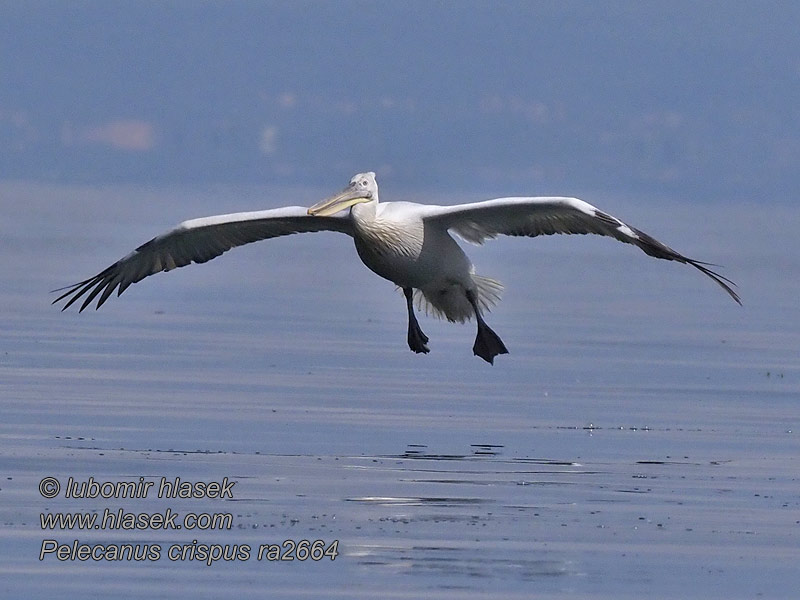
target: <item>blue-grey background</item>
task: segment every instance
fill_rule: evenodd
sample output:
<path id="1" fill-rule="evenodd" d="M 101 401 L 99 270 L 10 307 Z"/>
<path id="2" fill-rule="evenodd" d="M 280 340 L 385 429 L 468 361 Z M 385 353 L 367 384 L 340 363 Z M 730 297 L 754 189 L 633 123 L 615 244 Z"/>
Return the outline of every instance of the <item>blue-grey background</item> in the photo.
<path id="1" fill-rule="evenodd" d="M 338 184 L 353 172 L 375 169 L 383 181 L 441 189 L 501 190 L 506 192 L 580 194 L 597 190 L 664 194 L 699 201 L 713 199 L 792 200 L 800 189 L 800 41 L 800 4 L 793 2 L 467 2 L 59 2 L 0 2 L 0 177 L 79 182 L 221 182 Z"/>
<path id="2" fill-rule="evenodd" d="M 800 246 L 797 3 L 698 3 L 6 2 L 0 0 L 0 561 L 0 598 L 358 598 L 507 599 L 796 598 L 800 528 Z M 404 297 L 359 263 L 350 238 L 334 234 L 296 235 L 240 248 L 210 262 L 148 278 L 97 310 L 59 312 L 47 291 L 91 276 L 143 242 L 185 218 L 294 204 L 309 206 L 367 168 L 378 172 L 382 197 L 445 204 L 513 194 L 575 194 L 691 256 L 714 263 L 740 287 L 742 308 L 696 269 L 647 257 L 635 248 L 593 235 L 498 239 L 466 250 L 480 273 L 506 283 L 503 301 L 486 318 L 511 350 L 490 366 L 471 355 L 475 328 L 420 316 L 432 353 L 418 356 L 407 349 Z M 88 561 L 37 559 L 44 538 L 65 543 L 258 544 L 304 539 L 340 540 L 341 555 L 333 562 Z M 44 499 L 37 488 L 44 476 L 114 482 L 138 479 L 237 480 L 234 500 Z M 232 513 L 234 529 L 215 531 L 42 530 L 41 512 L 117 510 Z"/>

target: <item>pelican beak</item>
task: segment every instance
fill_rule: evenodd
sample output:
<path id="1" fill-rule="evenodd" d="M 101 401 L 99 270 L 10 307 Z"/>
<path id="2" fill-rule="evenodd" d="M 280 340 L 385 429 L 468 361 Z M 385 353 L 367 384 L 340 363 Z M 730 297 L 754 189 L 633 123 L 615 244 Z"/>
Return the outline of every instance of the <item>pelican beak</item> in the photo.
<path id="1" fill-rule="evenodd" d="M 368 202 L 372 200 L 372 193 L 368 191 L 355 189 L 354 187 L 349 186 L 340 193 L 316 204 L 308 209 L 308 214 L 314 216 L 329 216 L 358 203 Z"/>

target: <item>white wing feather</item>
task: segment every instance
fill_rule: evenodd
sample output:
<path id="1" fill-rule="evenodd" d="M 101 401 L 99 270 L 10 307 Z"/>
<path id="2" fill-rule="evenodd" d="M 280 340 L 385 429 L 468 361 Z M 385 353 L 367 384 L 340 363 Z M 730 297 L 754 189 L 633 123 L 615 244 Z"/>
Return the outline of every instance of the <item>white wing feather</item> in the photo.
<path id="1" fill-rule="evenodd" d="M 686 257 L 641 231 L 579 199 L 562 197 L 509 197 L 474 203 L 450 206 L 426 206 L 423 215 L 426 223 L 434 223 L 454 232 L 469 242 L 479 244 L 498 235 L 529 236 L 560 234 L 595 234 L 612 237 L 622 242 L 635 245 L 649 255 L 658 258 L 692 265 L 719 284 L 737 303 L 742 304 L 732 286 L 736 286 L 733 282 L 708 268 L 709 264 Z"/>
<path id="2" fill-rule="evenodd" d="M 235 247 L 266 239 L 303 232 L 334 231 L 352 235 L 352 226 L 346 214 L 326 217 L 310 216 L 304 207 L 285 207 L 270 210 L 236 213 L 189 220 L 147 242 L 95 276 L 57 291 L 67 290 L 52 302 L 68 299 L 62 311 L 88 293 L 80 308 L 81 312 L 99 295 L 96 308 L 100 307 L 117 288 L 119 296 L 132 284 L 161 271 L 167 271 L 194 263 L 204 263 Z"/>

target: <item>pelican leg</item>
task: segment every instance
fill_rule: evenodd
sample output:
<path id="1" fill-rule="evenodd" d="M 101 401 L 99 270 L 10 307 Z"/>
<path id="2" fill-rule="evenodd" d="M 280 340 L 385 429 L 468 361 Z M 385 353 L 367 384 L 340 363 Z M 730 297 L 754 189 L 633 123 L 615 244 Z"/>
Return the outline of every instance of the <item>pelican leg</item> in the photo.
<path id="1" fill-rule="evenodd" d="M 406 299 L 408 314 L 408 334 L 407 339 L 410 349 L 416 353 L 428 353 L 429 349 L 426 345 L 429 339 L 423 332 L 420 327 L 414 313 L 412 300 L 413 298 L 413 288 L 402 288 Z"/>
<path id="2" fill-rule="evenodd" d="M 508 354 L 508 351 L 501 339 L 485 322 L 483 318 L 474 292 L 467 290 L 466 295 L 475 312 L 477 323 L 477 334 L 473 349 L 474 354 L 493 365 L 494 357 L 500 354 Z"/>

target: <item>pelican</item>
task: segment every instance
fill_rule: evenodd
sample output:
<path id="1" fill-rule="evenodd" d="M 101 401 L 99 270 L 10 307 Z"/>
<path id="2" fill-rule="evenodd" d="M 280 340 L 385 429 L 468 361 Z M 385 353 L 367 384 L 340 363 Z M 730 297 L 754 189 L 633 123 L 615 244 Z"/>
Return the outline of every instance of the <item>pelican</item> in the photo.
<path id="1" fill-rule="evenodd" d="M 195 263 L 205 263 L 232 248 L 257 241 L 303 232 L 334 231 L 352 236 L 358 256 L 371 271 L 397 285 L 404 293 L 408 317 L 407 344 L 414 353 L 429 353 L 428 341 L 415 316 L 414 307 L 453 322 L 464 322 L 474 317 L 478 328 L 472 352 L 492 365 L 497 355 L 509 353 L 499 336 L 486 324 L 483 314 L 499 301 L 503 287 L 498 281 L 479 275 L 451 232 L 470 243 L 480 244 L 499 235 L 534 237 L 555 234 L 599 234 L 636 246 L 652 257 L 691 265 L 720 285 L 740 305 L 734 282 L 708 268 L 713 266 L 684 256 L 645 233 L 575 197 L 507 197 L 466 204 L 441 206 L 404 202 L 380 202 L 375 172 L 355 174 L 343 191 L 308 208 L 296 206 L 186 220 L 173 229 L 156 236 L 93 277 L 53 292 L 63 292 L 52 304 L 65 300 L 63 311 L 85 295 L 79 311 L 83 311 L 97 297 L 96 309 L 103 305 L 116 288 L 119 296 L 132 284 L 154 274 Z"/>

